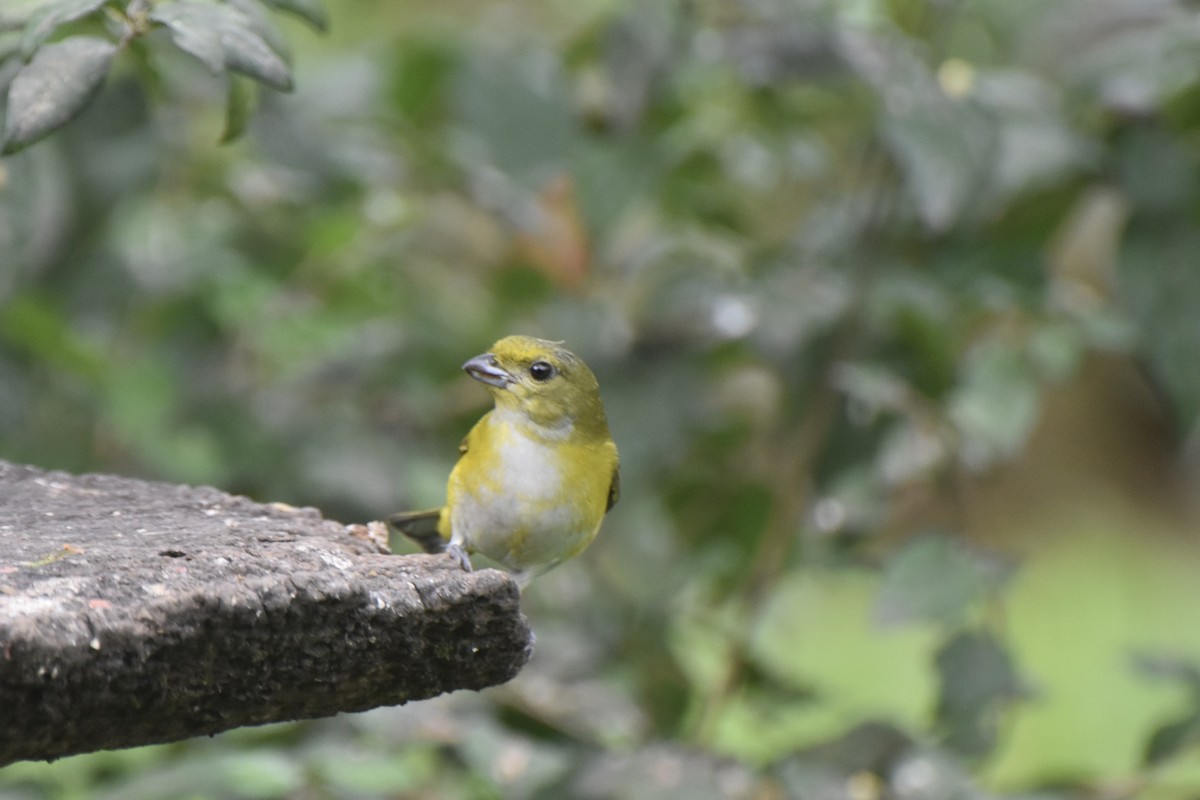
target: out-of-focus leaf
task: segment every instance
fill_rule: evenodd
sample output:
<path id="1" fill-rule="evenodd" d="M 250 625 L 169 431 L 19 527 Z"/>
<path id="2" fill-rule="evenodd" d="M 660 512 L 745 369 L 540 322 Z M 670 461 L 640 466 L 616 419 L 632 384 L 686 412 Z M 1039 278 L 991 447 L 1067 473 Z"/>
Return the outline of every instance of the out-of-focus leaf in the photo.
<path id="1" fill-rule="evenodd" d="M 290 63 L 291 55 L 288 42 L 272 16 L 258 0 L 224 0 L 229 6 L 244 15 L 249 24 L 250 29 L 261 37 L 275 54 L 281 57 L 285 63 Z"/>
<path id="2" fill-rule="evenodd" d="M 262 0 L 268 5 L 294 14 L 305 20 L 317 30 L 324 31 L 328 28 L 328 14 L 323 4 L 318 0 Z"/>
<path id="3" fill-rule="evenodd" d="M 994 167 L 997 150 L 997 131 L 990 117 L 970 101 L 946 95 L 932 73 L 911 50 L 911 43 L 898 37 L 874 36 L 855 30 L 842 38 L 842 53 L 855 70 L 879 94 L 881 110 L 878 123 L 882 137 L 905 176 L 905 186 L 923 223 L 934 232 L 946 232 L 971 206 L 971 201 L 981 193 Z"/>
<path id="4" fill-rule="evenodd" d="M 1129 205 L 1119 208 L 1118 222 L 1123 224 L 1133 208 L 1159 223 L 1185 215 L 1188 204 L 1195 202 L 1198 194 L 1196 183 L 1188 179 L 1194 169 L 1195 155 L 1191 148 L 1168 130 L 1155 128 L 1133 130 L 1121 141 L 1119 149 L 1115 152 L 1117 189 L 1120 193 L 1117 202 Z M 1135 225 L 1142 220 L 1135 217 L 1133 221 Z"/>
<path id="5" fill-rule="evenodd" d="M 840 737 L 805 750 L 797 755 L 800 762 L 814 762 L 826 767 L 834 768 L 843 775 L 852 775 L 866 771 L 878 774 L 886 774 L 896 760 L 914 745 L 912 737 L 901 729 L 883 722 L 868 721 L 857 726 Z"/>
<path id="6" fill-rule="evenodd" d="M 889 560 L 875 605 L 874 614 L 877 621 L 885 625 L 896 625 L 924 621 L 952 624 L 960 622 L 971 606 L 998 590 L 1011 575 L 1012 566 L 974 552 L 964 545 L 945 535 L 928 535 L 910 542 Z"/>
<path id="7" fill-rule="evenodd" d="M 226 791 L 236 797 L 251 800 L 275 798 L 292 795 L 299 792 L 305 783 L 304 773 L 305 765 L 285 752 L 262 748 L 258 748 L 228 755 L 215 765 L 215 770 L 224 777 Z"/>
<path id="8" fill-rule="evenodd" d="M 365 752 L 359 748 L 344 747 L 326 752 L 320 750 L 309 758 L 309 769 L 315 769 L 341 796 L 397 796 L 414 793 L 419 786 L 432 778 L 436 767 L 437 753 L 433 746 L 425 747 L 413 742 L 398 752 L 387 751 Z"/>
<path id="9" fill-rule="evenodd" d="M 906 753 L 893 767 L 887 776 L 887 787 L 890 791 L 882 794 L 895 800 L 987 800 L 991 796 L 975 786 L 964 765 L 950 753 L 940 750 L 922 749 Z"/>
<path id="10" fill-rule="evenodd" d="M 1195 325 L 1196 309 L 1200 307 L 1200 271 L 1195 269 L 1195 254 L 1200 251 L 1200 237 L 1188 223 L 1164 231 L 1157 226 L 1136 230 L 1128 239 L 1123 253 L 1121 279 L 1126 302 L 1137 326 L 1140 340 L 1138 346 L 1148 363 L 1150 372 L 1168 401 L 1179 429 L 1186 434 L 1194 433 L 1200 420 L 1200 369 L 1196 369 L 1196 355 L 1200 350 L 1200 326 Z"/>
<path id="11" fill-rule="evenodd" d="M 436 126 L 445 122 L 447 101 L 451 82 L 460 63 L 461 54 L 451 43 L 439 38 L 407 40 L 397 45 L 395 74 L 391 97 L 393 104 L 407 122 L 420 130 L 436 130 Z"/>
<path id="12" fill-rule="evenodd" d="M 940 648 L 935 659 L 940 680 L 940 695 L 938 705 L 938 718 L 945 731 L 947 744 L 959 752 L 971 755 L 984 754 L 994 746 L 1002 712 L 1007 705 L 1030 694 L 1020 680 L 1009 652 L 990 633 L 969 631 L 956 635 Z"/>
<path id="13" fill-rule="evenodd" d="M 1200 665 L 1185 657 L 1153 653 L 1134 653 L 1132 661 L 1135 669 L 1147 677 L 1184 683 L 1200 699 Z"/>
<path id="14" fill-rule="evenodd" d="M 5 0 L 0 6 L 0 30 L 5 31 L 18 30 L 24 27 L 27 22 L 38 10 L 46 4 L 46 0 Z"/>
<path id="15" fill-rule="evenodd" d="M 90 381 L 99 378 L 104 368 L 104 361 L 95 346 L 71 330 L 69 322 L 58 308 L 42 298 L 20 297 L 6 302 L 0 315 L 0 337 L 16 348 L 60 369 L 64 372 Z"/>
<path id="16" fill-rule="evenodd" d="M 1147 765 L 1157 765 L 1177 755 L 1200 742 L 1200 713 L 1194 712 L 1180 719 L 1162 725 L 1154 730 L 1147 742 L 1143 756 L 1143 762 Z"/>
<path id="17" fill-rule="evenodd" d="M 624 752 L 613 752 L 599 756 L 587 763 L 571 781 L 569 790 L 544 796 L 570 797 L 579 800 L 731 800 L 744 800 L 774 796 L 770 786 L 745 766 L 674 744 L 651 744 Z"/>
<path id="18" fill-rule="evenodd" d="M 98 38 L 78 36 L 71 37 L 39 49 L 32 60 L 20 70 L 9 87 L 6 122 L 2 152 L 8 154 L 28 145 L 65 124 L 85 107 L 101 86 L 117 49 L 115 44 Z"/>
<path id="19" fill-rule="evenodd" d="M 177 46 L 198 59 L 215 74 L 223 72 L 227 66 L 221 28 L 213 19 L 221 14 L 208 4 L 185 2 L 165 2 L 157 7 L 149 18 L 170 28 L 173 40 Z"/>
<path id="20" fill-rule="evenodd" d="M 782 684 L 810 688 L 813 698 L 795 713 L 788 731 L 782 723 L 769 737 L 762 734 L 783 711 L 778 707 L 745 720 L 737 732 L 745 741 L 735 741 L 732 729 L 721 744 L 729 751 L 765 758 L 776 757 L 844 733 L 848 726 L 862 721 L 863 708 L 898 725 L 916 724 L 933 705 L 934 681 L 928 666 L 937 633 L 923 625 L 881 631 L 871 620 L 871 607 L 878 594 L 878 575 L 857 569 L 821 569 L 813 567 L 789 573 L 775 588 L 751 644 L 755 663 Z"/>
<path id="21" fill-rule="evenodd" d="M 948 415 L 961 434 L 960 457 L 968 467 L 981 468 L 1016 454 L 1024 444 L 1037 418 L 1039 399 L 1039 384 L 1034 369 L 1020 349 L 1007 342 L 987 341 L 967 352 L 959 385 L 949 399 Z"/>
<path id="22" fill-rule="evenodd" d="M 1189 689 L 1192 696 L 1192 707 L 1190 711 L 1156 728 L 1147 741 L 1142 761 L 1148 765 L 1158 765 L 1200 742 L 1200 666 L 1187 657 L 1149 653 L 1136 653 L 1133 659 L 1133 665 L 1138 672 L 1151 678 L 1181 683 Z"/>
<path id="23" fill-rule="evenodd" d="M 563 779 L 572 766 L 570 750 L 555 742 L 543 741 L 519 736 L 489 720 L 481 718 L 476 724 L 471 726 L 462 745 L 462 757 L 470 763 L 480 775 L 488 776 L 500 789 L 501 796 L 515 798 L 530 798 Z"/>
<path id="24" fill-rule="evenodd" d="M 1005 202 L 1019 193 L 1060 181 L 1073 170 L 1085 167 L 1099 157 L 1099 144 L 1086 138 L 1071 125 L 1060 92 L 1053 86 L 1031 74 L 1011 70 L 986 72 L 973 81 L 968 97 L 970 102 L 984 109 L 996 128 L 997 146 L 994 165 L 989 178 L 991 202 Z"/>
<path id="25" fill-rule="evenodd" d="M 801 7 L 802 11 L 780 25 L 746 25 L 735 28 L 727 34 L 725 43 L 731 62 L 736 64 L 748 83 L 755 86 L 772 86 L 783 80 L 812 80 L 845 69 L 845 63 L 839 56 L 834 37 L 823 12 Z"/>
<path id="26" fill-rule="evenodd" d="M 968 210 L 975 195 L 981 191 L 990 166 L 988 157 L 995 147 L 995 131 L 988 120 L 974 109 L 947 101 L 913 108 L 906 113 L 888 115 L 882 122 L 883 137 L 905 174 L 905 185 L 925 225 L 934 232 L 945 232 Z"/>
<path id="27" fill-rule="evenodd" d="M 22 34 L 18 31 L 10 31 L 0 30 L 0 62 L 2 62 L 20 51 L 20 45 L 22 38 Z"/>
<path id="28" fill-rule="evenodd" d="M 55 0 L 38 8 L 29 18 L 24 30 L 21 42 L 21 52 L 26 59 L 30 58 L 36 49 L 52 35 L 57 27 L 63 24 L 83 17 L 95 11 L 105 4 L 109 0 Z"/>
<path id="29" fill-rule="evenodd" d="M 234 141 L 243 135 L 254 108 L 257 97 L 253 85 L 238 75 L 230 74 L 228 83 L 225 128 L 220 140 L 222 144 Z"/>
<path id="30" fill-rule="evenodd" d="M 226 63 L 230 69 L 239 71 L 268 85 L 279 91 L 292 91 L 292 80 L 290 70 L 286 63 L 267 43 L 260 35 L 246 28 L 234 27 L 222 36 L 225 51 Z"/>
<path id="31" fill-rule="evenodd" d="M 1111 305 L 1116 287 L 1116 272 L 1121 242 L 1129 215 L 1129 203 L 1124 194 L 1114 188 L 1100 187 L 1083 192 L 1064 221 L 1058 226 L 1047 255 L 1049 270 L 1053 279 L 1052 290 L 1056 305 L 1077 315 L 1091 313 Z"/>
<path id="32" fill-rule="evenodd" d="M 1030 26 L 1022 47 L 1028 59 L 1069 87 L 1088 89 L 1105 109 L 1131 115 L 1155 115 L 1165 97 L 1194 81 L 1198 64 L 1197 39 L 1194 12 L 1186 3 L 1133 0 L 1071 0 L 1050 5 L 1039 26 Z"/>
<path id="33" fill-rule="evenodd" d="M 659 3 L 635 3 L 607 29 L 603 44 L 603 77 L 597 77 L 591 97 L 593 111 L 603 115 L 603 122 L 619 130 L 630 130 L 640 121 L 664 72 L 675 55 L 679 42 L 679 29 L 683 21 L 679 3 L 663 2 Z"/>
<path id="34" fill-rule="evenodd" d="M 168 0 L 155 8 L 150 18 L 171 29 L 173 41 L 182 49 L 199 59 L 216 75 L 228 69 L 241 72 L 280 91 L 291 91 L 292 83 L 290 69 L 280 55 L 274 51 L 258 30 L 252 18 L 229 5 L 208 3 L 197 0 Z"/>
<path id="35" fill-rule="evenodd" d="M 561 64 L 554 53 L 531 46 L 518 54 L 499 52 L 493 49 L 476 48 L 455 85 L 454 104 L 467 138 L 460 149 L 465 160 L 491 171 L 500 170 L 526 190 L 536 190 L 548 175 L 547 166 L 562 163 L 576 135 L 574 120 L 565 101 L 567 90 Z M 510 209 L 517 225 L 522 223 L 516 210 Z M 479 188 L 486 192 L 487 184 Z"/>

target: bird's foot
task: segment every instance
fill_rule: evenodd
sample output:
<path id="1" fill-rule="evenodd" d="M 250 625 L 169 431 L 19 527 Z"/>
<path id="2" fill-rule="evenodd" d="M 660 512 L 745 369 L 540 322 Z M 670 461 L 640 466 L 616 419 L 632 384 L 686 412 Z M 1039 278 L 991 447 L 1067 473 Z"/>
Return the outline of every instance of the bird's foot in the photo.
<path id="1" fill-rule="evenodd" d="M 446 548 L 444 552 L 456 560 L 462 569 L 467 572 L 473 572 L 473 568 L 467 552 L 461 545 L 451 542 Z"/>

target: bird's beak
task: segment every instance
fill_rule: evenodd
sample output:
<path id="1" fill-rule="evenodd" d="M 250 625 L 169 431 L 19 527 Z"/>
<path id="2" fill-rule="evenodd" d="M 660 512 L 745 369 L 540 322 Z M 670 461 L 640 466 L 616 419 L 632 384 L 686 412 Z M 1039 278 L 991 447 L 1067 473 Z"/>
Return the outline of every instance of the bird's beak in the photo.
<path id="1" fill-rule="evenodd" d="M 462 368 L 473 378 L 483 383 L 499 388 L 504 388 L 509 384 L 514 382 L 511 375 L 497 365 L 495 355 L 490 353 L 485 353 L 470 359 L 464 363 Z"/>

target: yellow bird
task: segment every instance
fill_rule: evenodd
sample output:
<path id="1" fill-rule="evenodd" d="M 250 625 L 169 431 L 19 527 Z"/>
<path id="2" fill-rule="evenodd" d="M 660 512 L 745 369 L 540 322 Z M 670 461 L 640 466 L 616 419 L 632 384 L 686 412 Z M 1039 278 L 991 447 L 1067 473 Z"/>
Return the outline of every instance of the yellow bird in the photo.
<path id="1" fill-rule="evenodd" d="M 449 476 L 445 508 L 397 513 L 388 522 L 430 553 L 449 552 L 467 569 L 472 569 L 468 554 L 480 553 L 512 570 L 520 584 L 585 550 L 597 534 L 605 513 L 617 502 L 619 491 L 618 451 L 610 434 L 596 378 L 585 363 L 559 343 L 526 336 L 508 336 L 495 343 L 490 351 L 466 361 L 462 369 L 487 387 L 495 406 L 479 420 L 461 443 L 459 460 Z"/>

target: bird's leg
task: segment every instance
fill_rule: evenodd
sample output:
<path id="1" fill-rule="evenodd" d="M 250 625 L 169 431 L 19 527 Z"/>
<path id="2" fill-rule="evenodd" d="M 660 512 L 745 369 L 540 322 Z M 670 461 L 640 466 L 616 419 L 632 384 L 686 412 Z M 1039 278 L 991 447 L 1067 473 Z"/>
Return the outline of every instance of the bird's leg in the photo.
<path id="1" fill-rule="evenodd" d="M 446 546 L 445 552 L 457 561 L 462 569 L 467 572 L 473 572 L 473 567 L 471 563 L 466 549 L 459 544 L 453 541 Z"/>

